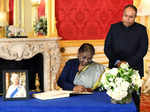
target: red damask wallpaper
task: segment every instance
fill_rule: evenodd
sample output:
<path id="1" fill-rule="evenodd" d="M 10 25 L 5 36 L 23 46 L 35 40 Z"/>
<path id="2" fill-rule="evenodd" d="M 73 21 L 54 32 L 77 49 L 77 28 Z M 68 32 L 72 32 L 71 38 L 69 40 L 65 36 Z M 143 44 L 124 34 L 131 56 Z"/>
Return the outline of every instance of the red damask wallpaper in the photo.
<path id="1" fill-rule="evenodd" d="M 133 2 L 133 0 L 56 0 L 56 12 L 57 28 L 59 36 L 63 38 L 65 40 L 84 40 L 103 39 L 105 38 L 110 26 L 110 24 L 120 21 L 122 17 L 123 7 L 128 4 L 132 4 Z"/>
<path id="2" fill-rule="evenodd" d="M 42 16 L 45 16 L 45 0 L 41 0 L 40 4 L 38 8 L 38 18 Z"/>

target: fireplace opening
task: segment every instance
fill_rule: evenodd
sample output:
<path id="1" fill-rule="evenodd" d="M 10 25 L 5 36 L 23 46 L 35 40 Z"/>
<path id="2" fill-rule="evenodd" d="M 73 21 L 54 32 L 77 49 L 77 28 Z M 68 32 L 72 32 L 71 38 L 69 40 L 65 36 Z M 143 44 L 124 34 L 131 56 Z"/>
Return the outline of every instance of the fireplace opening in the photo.
<path id="1" fill-rule="evenodd" d="M 44 91 L 44 76 L 43 67 L 44 69 L 43 65 L 44 67 L 43 63 L 44 59 L 43 61 L 43 55 L 40 53 L 38 54 L 33 57 L 29 59 L 24 59 L 20 61 L 11 60 L 7 60 L 0 58 L 0 93 L 4 92 L 3 91 L 3 78 L 2 80 L 3 76 L 2 78 L 3 73 L 2 75 L 3 70 L 15 70 L 19 69 L 24 70 L 28 70 L 28 77 L 29 81 L 27 82 L 29 82 L 28 86 L 29 84 L 29 90 L 32 91 L 30 90 L 34 90 L 36 89 L 35 82 L 36 73 L 38 73 L 40 85 L 40 90 L 43 91 Z"/>

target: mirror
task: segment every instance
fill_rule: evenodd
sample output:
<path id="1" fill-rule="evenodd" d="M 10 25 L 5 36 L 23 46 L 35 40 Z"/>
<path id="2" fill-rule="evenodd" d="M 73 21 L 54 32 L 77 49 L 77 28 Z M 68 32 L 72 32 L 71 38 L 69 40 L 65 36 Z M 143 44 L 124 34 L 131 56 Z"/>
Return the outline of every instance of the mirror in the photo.
<path id="1" fill-rule="evenodd" d="M 13 3 L 14 1 L 13 6 L 13 25 L 20 28 L 23 28 L 25 33 L 24 35 L 31 35 L 33 32 L 33 27 L 32 27 L 34 23 L 36 17 L 37 20 L 40 16 L 45 16 L 45 1 L 47 0 L 14 0 Z M 33 3 L 38 1 L 40 1 L 40 3 L 41 4 L 37 5 Z"/>

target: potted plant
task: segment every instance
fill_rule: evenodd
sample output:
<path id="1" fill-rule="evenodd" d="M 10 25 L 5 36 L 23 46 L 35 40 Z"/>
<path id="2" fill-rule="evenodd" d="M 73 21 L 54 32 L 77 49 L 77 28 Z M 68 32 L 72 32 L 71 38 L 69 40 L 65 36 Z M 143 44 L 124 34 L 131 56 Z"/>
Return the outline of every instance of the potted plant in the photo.
<path id="1" fill-rule="evenodd" d="M 36 33 L 44 35 L 47 35 L 47 18 L 43 17 L 40 17 L 38 21 L 35 22 L 33 27 L 34 27 L 35 34 Z"/>

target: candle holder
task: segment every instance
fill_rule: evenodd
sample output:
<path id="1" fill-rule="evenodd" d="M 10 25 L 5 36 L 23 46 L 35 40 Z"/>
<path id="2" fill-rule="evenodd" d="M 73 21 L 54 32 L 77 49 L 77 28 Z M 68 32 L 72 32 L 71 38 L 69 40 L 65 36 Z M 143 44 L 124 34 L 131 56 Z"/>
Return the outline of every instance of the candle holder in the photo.
<path id="1" fill-rule="evenodd" d="M 35 84 L 36 89 L 35 90 L 36 92 L 40 92 L 41 91 L 39 87 L 40 87 L 40 83 L 38 73 L 36 73 Z"/>

